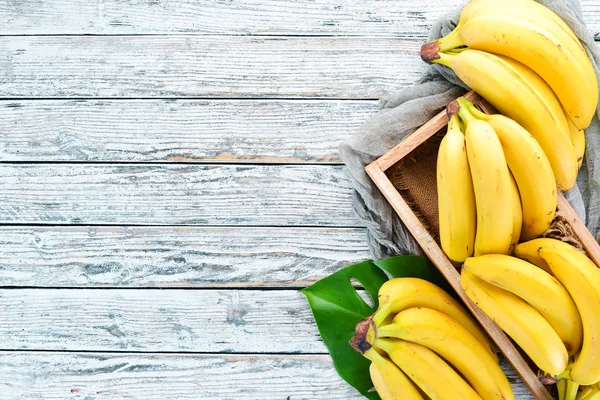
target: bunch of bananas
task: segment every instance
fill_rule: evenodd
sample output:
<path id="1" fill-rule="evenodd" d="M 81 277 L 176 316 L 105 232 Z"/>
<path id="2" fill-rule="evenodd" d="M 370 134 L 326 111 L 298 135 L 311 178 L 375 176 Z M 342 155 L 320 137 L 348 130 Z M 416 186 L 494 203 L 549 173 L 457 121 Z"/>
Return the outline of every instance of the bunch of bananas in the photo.
<path id="1" fill-rule="evenodd" d="M 587 397 L 596 396 L 600 379 L 600 314 L 600 271 L 588 257 L 567 243 L 550 238 L 539 238 L 516 245 L 515 253 L 519 258 L 504 255 L 492 254 L 467 258 L 462 267 L 461 284 L 466 294 L 480 309 L 497 323 L 522 349 L 541 370 L 555 377 L 565 379 L 567 393 L 562 398 L 575 399 L 579 385 L 587 385 Z"/>
<path id="2" fill-rule="evenodd" d="M 422 46 L 421 55 L 425 61 L 449 66 L 462 81 L 489 101 L 496 109 L 522 126 L 536 139 L 549 161 L 559 189 L 568 190 L 574 186 L 578 169 L 581 164 L 585 147 L 584 129 L 590 124 L 598 103 L 598 83 L 593 66 L 578 38 L 560 17 L 549 9 L 533 0 L 473 0 L 462 11 L 458 25 L 449 35 Z"/>
<path id="3" fill-rule="evenodd" d="M 447 133 L 442 140 L 438 151 L 437 174 L 440 238 L 442 248 L 451 261 L 458 264 L 473 255 L 478 256 L 486 254 L 511 254 L 519 240 L 529 240 L 539 236 L 547 230 L 554 217 L 557 204 L 557 189 L 551 165 L 539 143 L 519 124 L 506 116 L 485 114 L 464 98 L 459 98 L 457 104 L 452 103 L 448 106 L 449 114 L 458 110 L 450 119 Z M 463 135 L 461 123 L 465 126 Z"/>
<path id="4" fill-rule="evenodd" d="M 371 361 L 370 373 L 375 388 L 383 400 L 412 399 L 466 399 L 503 400 L 515 399 L 511 387 L 499 365 L 497 355 L 490 341 L 464 308 L 453 298 L 436 285 L 418 278 L 397 278 L 386 282 L 379 290 L 379 308 L 374 314 L 357 325 L 356 332 L 350 343 L 358 351 Z"/>

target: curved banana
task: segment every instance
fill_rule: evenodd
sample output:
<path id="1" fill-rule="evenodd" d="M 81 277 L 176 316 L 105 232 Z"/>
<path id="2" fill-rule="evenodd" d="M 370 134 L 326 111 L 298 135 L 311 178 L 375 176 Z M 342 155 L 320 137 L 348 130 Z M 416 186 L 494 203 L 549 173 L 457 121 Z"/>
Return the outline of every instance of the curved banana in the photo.
<path id="1" fill-rule="evenodd" d="M 534 362 L 539 368 L 553 375 L 558 375 L 564 371 L 568 363 L 568 353 L 561 339 L 548 322 L 542 317 L 540 313 L 522 299 L 505 290 L 490 284 L 482 280 L 463 269 L 461 275 L 461 283 L 467 295 L 485 314 L 496 322 L 500 328 L 508 334 Z"/>
<path id="2" fill-rule="evenodd" d="M 576 357 L 570 372 L 571 380 L 582 385 L 592 385 L 600 380 L 600 331 L 600 277 L 597 266 L 587 257 L 574 249 L 550 248 L 542 247 L 539 251 L 540 256 L 547 262 L 557 279 L 566 287 L 576 304 L 582 319 L 583 327 L 583 344 L 580 352 Z"/>
<path id="3" fill-rule="evenodd" d="M 515 255 L 519 258 L 523 259 L 541 268 L 547 272 L 552 274 L 552 271 L 549 266 L 543 258 L 541 258 L 538 252 L 540 248 L 544 247 L 549 248 L 563 248 L 570 249 L 574 247 L 567 243 L 556 239 L 548 238 L 539 238 L 518 244 L 515 248 Z"/>
<path id="4" fill-rule="evenodd" d="M 463 269 L 483 280 L 500 288 L 508 291 L 524 300 L 537 310 L 549 323 L 565 344 L 569 354 L 575 354 L 581 347 L 583 336 L 582 322 L 577 307 L 568 292 L 558 280 L 548 273 L 532 264 L 514 257 L 503 255 L 486 255 L 479 257 L 468 258 L 463 265 Z"/>
<path id="5" fill-rule="evenodd" d="M 438 53 L 439 58 L 433 61 L 450 67 L 464 83 L 480 94 L 502 113 L 515 121 L 528 131 L 538 142 L 549 160 L 559 189 L 568 190 L 574 186 L 578 171 L 577 162 L 565 116 L 560 104 L 550 88 L 539 76 L 522 64 L 510 59 L 476 50 L 467 49 L 457 54 Z"/>
<path id="6" fill-rule="evenodd" d="M 545 80 L 556 94 L 570 118 L 578 129 L 585 129 L 589 124 L 596 111 L 598 100 L 598 83 L 593 66 L 585 50 L 571 29 L 551 10 L 533 1 L 525 0 L 521 2 L 511 1 L 502 6 L 488 6 L 477 1 L 472 10 L 468 5 L 464 10 L 457 28 L 447 36 L 433 43 L 442 51 L 466 45 L 470 48 L 504 55 L 525 64 Z"/>
<path id="7" fill-rule="evenodd" d="M 451 261 L 455 263 L 461 263 L 468 257 L 473 255 L 476 226 L 476 216 L 475 199 L 465 144 L 465 138 L 460 129 L 458 117 L 455 113 L 450 119 L 447 133 L 442 140 L 438 151 L 437 166 L 437 180 L 440 238 L 442 249 Z"/>
<path id="8" fill-rule="evenodd" d="M 513 399 L 514 395 L 507 379 L 496 360 L 492 357 L 484 346 L 467 330 L 455 320 L 444 314 L 428 308 L 411 308 L 400 312 L 395 317 L 392 324 L 378 328 L 376 334 L 378 338 L 384 337 L 401 339 L 422 345 L 434 351 L 457 369 L 484 400 L 506 400 Z"/>
<path id="9" fill-rule="evenodd" d="M 539 236 L 547 230 L 554 217 L 557 204 L 557 190 L 555 178 L 550 164 L 543 150 L 535 138 L 514 120 L 500 114 L 486 114 L 476 109 L 474 105 L 462 97 L 457 100 L 461 107 L 466 107 L 474 117 L 488 122 L 496 133 L 501 143 L 508 166 L 516 181 L 522 204 L 522 222 L 521 240 L 529 240 Z"/>
<path id="10" fill-rule="evenodd" d="M 475 195 L 477 216 L 477 227 L 475 239 L 474 255 L 491 254 L 508 254 L 513 232 L 513 216 L 511 184 L 509 172 L 500 141 L 493 129 L 487 122 L 475 119 L 465 107 L 460 107 L 458 112 L 460 117 L 466 123 L 465 142 Z"/>
<path id="11" fill-rule="evenodd" d="M 393 362 L 373 348 L 363 355 L 372 361 L 369 370 L 372 381 L 375 388 L 382 400 L 396 400 L 400 398 L 410 400 L 423 400 L 423 398 L 418 390 L 407 376 Z"/>
<path id="12" fill-rule="evenodd" d="M 495 359 L 497 359 L 495 348 L 491 341 L 462 305 L 442 289 L 430 282 L 417 278 L 397 278 L 386 281 L 381 287 L 378 294 L 379 306 L 372 319 L 376 327 L 380 327 L 385 320 L 392 314 L 396 314 L 405 309 L 415 307 L 427 307 L 446 314 L 457 321 L 481 342 Z"/>
<path id="13" fill-rule="evenodd" d="M 575 126 L 571 120 L 568 120 L 570 135 L 574 150 L 577 160 L 579 169 L 581 167 L 583 162 L 583 158 L 585 154 L 586 143 L 585 134 L 584 130 L 580 130 Z"/>
<path id="14" fill-rule="evenodd" d="M 443 360 L 431 350 L 421 345 L 402 340 L 377 339 L 374 345 L 387 353 L 394 363 L 431 399 L 452 399 L 481 400 L 480 396 Z"/>
<path id="15" fill-rule="evenodd" d="M 511 240 L 509 248 L 508 254 L 512 254 L 517 244 L 518 244 L 522 229 L 523 220 L 522 203 L 519 191 L 513 174 L 509 171 L 511 194 L 511 200 L 513 220 L 513 231 L 511 236 Z"/>

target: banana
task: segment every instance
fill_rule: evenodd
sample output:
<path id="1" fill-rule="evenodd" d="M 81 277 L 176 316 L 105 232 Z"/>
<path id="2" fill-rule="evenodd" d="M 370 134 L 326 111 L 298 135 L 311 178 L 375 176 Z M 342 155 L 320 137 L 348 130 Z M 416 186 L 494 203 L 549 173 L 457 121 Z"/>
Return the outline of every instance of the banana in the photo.
<path id="1" fill-rule="evenodd" d="M 582 166 L 584 154 L 585 154 L 586 143 L 585 134 L 584 130 L 580 130 L 574 125 L 569 118 L 568 122 L 571 140 L 573 145 L 574 150 L 577 160 L 579 169 Z"/>
<path id="2" fill-rule="evenodd" d="M 466 108 L 461 107 L 458 111 L 460 117 L 466 123 L 465 142 L 475 195 L 477 218 L 477 226 L 474 251 L 474 255 L 491 254 L 508 254 L 513 232 L 513 217 L 511 185 L 509 172 L 500 141 L 493 129 L 487 122 L 475 119 Z"/>
<path id="3" fill-rule="evenodd" d="M 539 238 L 518 244 L 515 248 L 515 255 L 519 258 L 523 259 L 541 268 L 547 272 L 552 274 L 552 271 L 549 266 L 543 258 L 541 258 L 538 252 L 540 248 L 544 247 L 549 248 L 562 248 L 571 249 L 573 247 L 567 243 L 556 239 L 548 238 Z"/>
<path id="4" fill-rule="evenodd" d="M 415 307 L 426 307 L 443 313 L 457 321 L 481 342 L 496 360 L 497 356 L 494 346 L 489 338 L 465 309 L 453 297 L 437 286 L 425 280 L 417 278 L 396 278 L 386 281 L 381 287 L 378 294 L 379 308 L 372 317 L 372 321 L 376 327 L 380 327 L 385 320 L 392 314 L 396 314 L 405 309 Z"/>
<path id="5" fill-rule="evenodd" d="M 563 372 L 567 366 L 568 360 L 568 353 L 565 346 L 558 335 L 547 321 L 542 317 L 540 313 L 522 299 L 505 290 L 485 282 L 467 271 L 463 269 L 461 275 L 461 284 L 468 297 L 489 317 L 518 344 L 539 368 L 553 375 L 557 375 Z"/>
<path id="6" fill-rule="evenodd" d="M 500 114 L 486 114 L 476 109 L 474 105 L 464 98 L 459 98 L 458 102 L 461 107 L 465 107 L 475 118 L 483 120 L 490 124 L 496 133 L 501 143 L 508 166 L 513 175 L 518 187 L 522 205 L 522 220 L 523 220 L 520 240 L 529 240 L 539 236 L 547 230 L 554 217 L 557 204 L 557 191 L 555 178 L 550 164 L 543 150 L 533 136 L 515 121 Z"/>
<path id="7" fill-rule="evenodd" d="M 511 236 L 511 240 L 509 248 L 508 254 L 512 254 L 517 244 L 518 244 L 522 229 L 523 220 L 522 203 L 519 191 L 513 174 L 509 171 L 511 194 L 511 200 L 513 220 L 513 231 Z"/>
<path id="8" fill-rule="evenodd" d="M 376 337 L 397 338 L 422 345 L 434 351 L 457 369 L 484 400 L 504 400 L 515 399 L 510 385 L 499 365 L 483 345 L 467 330 L 455 320 L 444 314 L 428 308 L 411 308 L 400 312 L 396 315 L 392 324 L 380 327 L 376 331 Z"/>
<path id="9" fill-rule="evenodd" d="M 396 400 L 400 398 L 410 400 L 423 400 L 423 398 L 418 390 L 411 381 L 393 362 L 373 348 L 372 351 L 368 351 L 365 355 L 371 362 L 369 370 L 372 381 L 375 388 L 382 400 Z"/>
<path id="10" fill-rule="evenodd" d="M 432 50 L 437 49 L 443 51 L 462 46 L 493 53 L 501 54 L 516 60 L 526 65 L 542 77 L 556 94 L 570 118 L 578 129 L 586 129 L 595 113 L 598 102 L 598 82 L 591 62 L 585 50 L 571 29 L 551 10 L 533 1 L 527 0 L 522 2 L 510 1 L 501 6 L 485 5 L 485 2 L 475 2 L 472 11 L 468 5 L 461 15 L 459 24 L 453 32 L 427 46 Z"/>
<path id="11" fill-rule="evenodd" d="M 475 200 L 465 144 L 465 138 L 460 129 L 458 116 L 454 114 L 449 121 L 447 134 L 443 138 L 438 151 L 437 168 L 437 180 L 439 215 L 440 239 L 443 251 L 453 263 L 461 263 L 468 257 L 473 256 L 473 251 L 476 227 L 476 215 Z"/>
<path id="12" fill-rule="evenodd" d="M 569 354 L 575 354 L 581 347 L 583 335 L 582 321 L 575 303 L 565 288 L 558 280 L 548 273 L 532 264 L 514 257 L 503 255 L 486 255 L 479 257 L 468 258 L 463 265 L 464 270 L 487 282 L 518 296 L 535 308 L 548 322 L 565 344 Z"/>
<path id="13" fill-rule="evenodd" d="M 522 64 L 510 59 L 476 50 L 467 49 L 457 54 L 438 53 L 439 58 L 433 61 L 450 67 L 464 83 L 480 94 L 504 115 L 514 120 L 530 133 L 538 142 L 549 160 L 559 189 L 568 190 L 574 186 L 578 170 L 576 157 L 564 113 L 558 101 L 549 86 L 538 75 Z"/>
<path id="14" fill-rule="evenodd" d="M 540 256 L 547 262 L 555 276 L 568 290 L 578 308 L 583 324 L 583 344 L 580 352 L 576 357 L 570 372 L 571 380 L 582 385 L 592 385 L 600 380 L 600 331 L 600 275 L 596 266 L 589 258 L 574 249 L 550 248 L 542 247 L 539 251 Z"/>
<path id="15" fill-rule="evenodd" d="M 481 400 L 480 396 L 443 360 L 431 350 L 421 345 L 402 340 L 376 339 L 374 346 L 386 352 L 395 364 L 431 399 L 452 399 Z"/>

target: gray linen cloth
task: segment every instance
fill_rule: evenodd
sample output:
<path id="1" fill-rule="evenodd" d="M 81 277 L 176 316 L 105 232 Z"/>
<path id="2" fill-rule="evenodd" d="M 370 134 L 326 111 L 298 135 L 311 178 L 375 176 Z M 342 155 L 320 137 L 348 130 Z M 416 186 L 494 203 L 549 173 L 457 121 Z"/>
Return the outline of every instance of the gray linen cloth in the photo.
<path id="1" fill-rule="evenodd" d="M 413 86 L 381 100 L 379 112 L 362 126 L 357 134 L 339 145 L 340 154 L 347 167 L 353 187 L 353 203 L 357 216 L 367 226 L 369 245 L 374 258 L 378 259 L 397 254 L 421 254 L 420 248 L 389 204 L 365 172 L 365 166 L 382 155 L 445 107 L 452 100 L 465 92 L 466 87 L 449 68 L 432 64 L 423 78 Z M 564 194 L 596 239 L 600 241 L 600 133 L 599 108 L 585 135 L 587 144 L 583 165 L 579 172 L 576 186 Z M 592 60 L 598 77 L 600 77 L 600 49 L 584 23 L 580 3 L 576 0 L 538 0 L 563 18 L 581 40 Z M 455 27 L 461 11 L 456 12 L 437 21 L 431 29 L 429 41 L 446 35 Z"/>

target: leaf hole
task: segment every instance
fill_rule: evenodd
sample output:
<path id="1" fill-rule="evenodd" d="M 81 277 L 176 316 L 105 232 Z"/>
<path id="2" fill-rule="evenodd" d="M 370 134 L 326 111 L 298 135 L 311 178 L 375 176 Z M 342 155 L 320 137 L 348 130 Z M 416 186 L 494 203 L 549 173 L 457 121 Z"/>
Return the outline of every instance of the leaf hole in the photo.
<path id="1" fill-rule="evenodd" d="M 373 299 L 370 295 L 366 290 L 358 290 L 356 289 L 361 289 L 364 287 L 363 286 L 360 281 L 359 281 L 353 277 L 350 277 L 350 282 L 353 287 L 356 291 L 359 297 L 371 308 L 373 308 L 375 303 Z"/>

